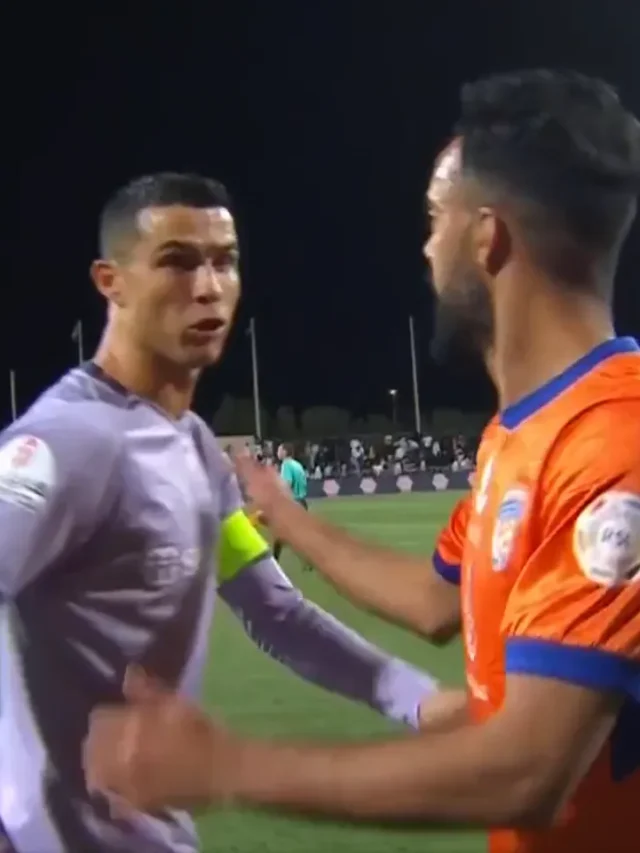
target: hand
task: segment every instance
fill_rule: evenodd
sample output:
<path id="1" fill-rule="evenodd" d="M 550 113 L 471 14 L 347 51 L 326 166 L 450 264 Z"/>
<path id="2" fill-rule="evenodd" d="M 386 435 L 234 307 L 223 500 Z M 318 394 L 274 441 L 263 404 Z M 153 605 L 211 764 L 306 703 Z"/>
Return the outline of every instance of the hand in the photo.
<path id="1" fill-rule="evenodd" d="M 83 759 L 88 790 L 101 792 L 110 799 L 117 810 L 122 810 L 123 803 L 141 811 L 152 812 L 168 806 L 191 809 L 204 805 L 210 806 L 229 801 L 233 771 L 239 764 L 238 742 L 187 700 L 169 691 L 151 679 L 140 669 L 134 668 L 127 671 L 124 689 L 127 705 L 100 708 L 91 715 L 88 737 L 84 745 Z"/>
<path id="2" fill-rule="evenodd" d="M 275 505 L 284 500 L 288 502 L 292 500 L 287 486 L 273 467 L 262 465 L 249 454 L 243 454 L 235 457 L 235 466 L 237 475 L 244 486 L 245 493 L 252 508 L 261 512 L 267 517 Z"/>
<path id="3" fill-rule="evenodd" d="M 469 723 L 470 721 L 467 692 L 461 689 L 446 689 L 436 693 L 430 693 L 420 704 L 418 715 L 419 731 L 437 732 L 447 731 Z"/>
<path id="4" fill-rule="evenodd" d="M 267 521 L 263 511 L 258 509 L 252 504 L 247 504 L 244 508 L 245 513 L 251 523 L 254 527 L 265 526 L 267 525 Z"/>

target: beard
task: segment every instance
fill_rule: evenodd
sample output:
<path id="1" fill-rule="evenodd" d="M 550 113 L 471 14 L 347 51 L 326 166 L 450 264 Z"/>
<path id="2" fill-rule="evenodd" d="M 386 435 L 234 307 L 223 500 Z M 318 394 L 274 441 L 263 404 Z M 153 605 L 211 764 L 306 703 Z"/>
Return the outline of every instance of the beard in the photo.
<path id="1" fill-rule="evenodd" d="M 458 270 L 437 298 L 433 329 L 430 347 L 430 353 L 435 362 L 441 366 L 452 364 L 464 367 L 475 366 L 479 356 L 484 360 L 486 354 L 493 344 L 493 312 L 490 296 L 484 284 L 470 271 Z"/>

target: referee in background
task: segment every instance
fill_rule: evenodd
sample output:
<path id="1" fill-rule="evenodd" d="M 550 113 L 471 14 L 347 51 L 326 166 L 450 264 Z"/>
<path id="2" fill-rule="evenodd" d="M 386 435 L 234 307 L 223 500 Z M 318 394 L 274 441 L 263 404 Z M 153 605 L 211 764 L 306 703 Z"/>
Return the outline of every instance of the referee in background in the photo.
<path id="1" fill-rule="evenodd" d="M 290 444 L 283 443 L 277 447 L 277 456 L 280 462 L 280 476 L 289 489 L 295 501 L 308 511 L 307 495 L 308 491 L 307 475 L 303 466 L 294 458 L 293 449 Z M 274 557 L 279 561 L 280 556 L 284 543 L 276 539 L 273 548 Z M 306 565 L 304 570 L 311 570 L 312 566 Z"/>

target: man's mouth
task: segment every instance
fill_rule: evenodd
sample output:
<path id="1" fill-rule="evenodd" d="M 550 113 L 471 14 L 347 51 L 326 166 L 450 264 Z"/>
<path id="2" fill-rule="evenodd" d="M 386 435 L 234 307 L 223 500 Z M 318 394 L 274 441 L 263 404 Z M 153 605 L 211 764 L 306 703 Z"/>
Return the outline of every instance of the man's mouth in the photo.
<path id="1" fill-rule="evenodd" d="M 226 328 L 226 322 L 219 318 L 208 318 L 192 324 L 187 327 L 187 331 L 194 337 L 202 339 L 209 339 L 215 337 Z"/>
<path id="2" fill-rule="evenodd" d="M 210 318 L 204 319 L 187 327 L 201 333 L 214 333 L 222 329 L 226 325 L 225 321 L 219 318 Z"/>

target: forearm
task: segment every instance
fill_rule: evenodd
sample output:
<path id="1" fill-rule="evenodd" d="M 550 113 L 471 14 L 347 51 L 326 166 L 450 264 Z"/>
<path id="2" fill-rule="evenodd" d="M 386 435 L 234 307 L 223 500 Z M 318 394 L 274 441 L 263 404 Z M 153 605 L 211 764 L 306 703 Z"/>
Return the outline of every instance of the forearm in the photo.
<path id="1" fill-rule="evenodd" d="M 305 600 L 291 584 L 273 560 L 265 559 L 241 572 L 220 587 L 220 594 L 241 620 L 248 633 L 260 648 L 305 679 L 328 690 L 367 704 L 392 719 L 416 726 L 419 703 L 430 693 L 437 690 L 435 681 L 403 661 L 390 657 L 315 605 Z"/>
<path id="2" fill-rule="evenodd" d="M 282 498 L 267 515 L 267 519 L 276 536 L 283 540 L 330 581 L 341 592 L 358 604 L 423 633 L 429 620 L 428 609 L 436 603 L 427 601 L 428 573 L 430 569 L 428 560 L 389 550 L 379 545 L 362 542 L 339 528 L 326 522 L 316 514 L 306 513 L 292 501 Z"/>
<path id="3" fill-rule="evenodd" d="M 453 822 L 470 826 L 520 826 L 535 822 L 530 812 L 532 774 L 498 742 L 487 742 L 473 725 L 446 735 L 421 735 L 378 744 L 333 747 L 295 746 L 249 742 L 242 747 L 232 794 L 239 805 L 304 815 L 378 823 L 404 823 L 423 825 Z"/>

